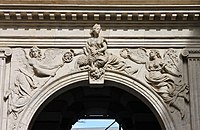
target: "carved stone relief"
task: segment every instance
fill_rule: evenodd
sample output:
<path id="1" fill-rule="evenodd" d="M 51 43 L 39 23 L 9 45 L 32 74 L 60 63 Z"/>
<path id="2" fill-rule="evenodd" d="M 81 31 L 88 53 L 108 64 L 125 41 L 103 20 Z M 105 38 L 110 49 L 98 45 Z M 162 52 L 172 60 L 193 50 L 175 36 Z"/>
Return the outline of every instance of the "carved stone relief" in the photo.
<path id="1" fill-rule="evenodd" d="M 12 79 L 11 84 L 9 88 L 4 96 L 4 100 L 8 102 L 8 109 L 7 111 L 8 115 L 13 123 L 12 124 L 11 128 L 14 129 L 16 125 L 14 124 L 17 120 L 20 113 L 24 110 L 34 94 L 35 93 L 43 87 L 49 80 L 55 76 L 58 70 L 62 67 L 64 63 L 62 59 L 63 54 L 64 54 L 63 50 L 55 49 L 47 49 L 42 56 L 42 52 L 38 47 L 34 46 L 28 50 L 20 48 L 13 49 L 13 54 L 11 62 Z"/>
<path id="2" fill-rule="evenodd" d="M 10 86 L 3 99 L 8 102 L 8 116 L 13 122 L 11 128 L 15 129 L 18 118 L 32 98 L 38 91 L 42 91 L 42 89 L 51 80 L 55 80 L 63 75 L 70 74 L 81 71 L 88 71 L 88 75 L 89 83 L 94 84 L 104 84 L 104 76 L 107 70 L 119 71 L 120 73 L 124 73 L 137 79 L 146 84 L 160 97 L 169 109 L 170 112 L 178 111 L 182 120 L 185 116 L 185 109 L 184 105 L 189 102 L 189 86 L 183 82 L 183 76 L 181 68 L 181 59 L 177 50 L 171 48 L 169 49 L 163 49 L 157 50 L 153 49 L 137 48 L 131 49 L 125 48 L 123 49 L 107 50 L 107 40 L 100 36 L 101 27 L 99 24 L 95 24 L 91 30 L 90 34 L 91 36 L 87 41 L 85 46 L 81 49 L 73 49 L 45 48 L 41 49 L 36 46 L 29 48 L 14 48 L 11 63 L 11 71 L 12 79 L 10 82 Z"/>
<path id="3" fill-rule="evenodd" d="M 182 81 L 182 74 L 179 65 L 182 65 L 179 61 L 180 59 L 175 50 L 170 48 L 161 56 L 160 52 L 158 50 L 152 49 L 150 50 L 148 54 L 146 49 L 142 48 L 137 48 L 139 49 L 123 49 L 121 52 L 121 56 L 126 59 L 129 59 L 134 62 L 140 64 L 145 64 L 146 70 L 147 70 L 144 76 L 145 81 L 150 85 L 151 85 L 151 89 L 152 89 L 162 98 L 164 102 L 168 105 L 171 112 L 174 112 L 174 108 L 180 112 L 181 118 L 184 118 L 185 114 L 184 109 L 184 104 L 180 104 L 177 99 L 182 97 L 187 104 L 189 101 L 189 88 L 187 84 Z"/>
<path id="4" fill-rule="evenodd" d="M 81 70 L 89 70 L 89 79 L 90 83 L 94 83 L 96 84 L 100 83 L 104 83 L 104 79 L 103 79 L 105 72 L 106 69 L 110 69 L 119 71 L 123 71 L 127 73 L 128 74 L 132 74 L 136 72 L 138 70 L 134 70 L 124 62 L 119 59 L 119 57 L 118 57 L 113 54 L 108 52 L 107 47 L 107 43 L 106 39 L 105 39 L 99 35 L 101 30 L 101 26 L 99 24 L 95 24 L 91 30 L 90 34 L 91 36 L 92 37 L 88 39 L 86 44 L 84 48 L 83 49 L 83 54 L 78 58 L 77 63 L 77 67 Z"/>

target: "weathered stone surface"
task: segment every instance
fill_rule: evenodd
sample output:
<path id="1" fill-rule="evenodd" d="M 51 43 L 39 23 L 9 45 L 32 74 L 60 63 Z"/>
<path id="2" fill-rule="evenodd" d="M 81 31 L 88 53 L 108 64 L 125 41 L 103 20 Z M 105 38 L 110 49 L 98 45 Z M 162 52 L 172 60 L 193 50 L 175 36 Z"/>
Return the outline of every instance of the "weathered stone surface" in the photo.
<path id="1" fill-rule="evenodd" d="M 83 14 L 76 10 L 76 6 L 70 6 L 70 10 L 63 10 L 63 6 L 57 6 L 58 10 L 48 10 L 46 6 L 41 12 L 37 10 L 40 6 L 33 6 L 31 10 L 24 6 L 24 10 L 20 13 L 20 9 L 13 10 L 8 8 L 4 5 L 1 15 L 3 20 L 0 21 L 0 88 L 1 91 L 0 96 L 0 129 L 7 130 L 27 130 L 33 117 L 36 113 L 41 105 L 49 98 L 54 98 L 54 94 L 63 89 L 70 90 L 70 85 L 82 81 L 88 81 L 91 86 L 103 84 L 107 81 L 112 81 L 125 86 L 120 88 L 128 91 L 133 90 L 133 94 L 141 96 L 154 112 L 159 118 L 163 128 L 169 130 L 196 130 L 200 129 L 200 120 L 198 115 L 200 106 L 199 105 L 199 69 L 200 45 L 199 10 L 197 5 L 194 10 L 191 5 L 177 11 L 169 6 L 167 12 L 159 7 L 156 13 L 144 14 L 145 6 L 141 6 L 142 11 L 138 8 L 134 7 L 131 14 L 126 12 L 122 13 L 125 10 L 119 6 L 119 11 L 109 7 L 109 11 L 113 13 L 104 14 L 103 10 L 109 6 L 103 6 L 98 8 L 99 14 L 95 13 L 96 9 L 92 7 Z M 191 3 L 196 1 L 185 1 L 181 3 Z M 148 5 L 146 9 L 151 10 Z M 165 2 L 160 1 L 163 5 Z M 112 1 L 113 3 L 118 1 Z M 95 23 L 101 23 L 93 25 Z"/>

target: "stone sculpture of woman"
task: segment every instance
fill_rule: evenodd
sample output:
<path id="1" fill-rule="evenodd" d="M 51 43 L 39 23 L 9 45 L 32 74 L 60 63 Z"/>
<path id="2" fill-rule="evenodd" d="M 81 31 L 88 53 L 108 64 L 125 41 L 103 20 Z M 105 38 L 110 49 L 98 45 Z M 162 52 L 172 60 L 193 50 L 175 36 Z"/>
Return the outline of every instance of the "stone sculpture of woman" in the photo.
<path id="1" fill-rule="evenodd" d="M 101 26 L 99 24 L 95 24 L 91 30 L 90 34 L 91 36 L 92 37 L 88 39 L 86 44 L 84 48 L 84 52 L 88 59 L 88 63 L 90 67 L 90 76 L 95 79 L 100 79 L 101 77 L 104 73 L 104 69 L 102 69 L 107 62 L 108 60 L 108 55 L 106 51 L 107 49 L 107 42 L 104 38 L 99 35 L 101 30 Z"/>
<path id="2" fill-rule="evenodd" d="M 35 91 L 36 90 L 44 85 L 51 77 L 55 76 L 55 75 L 57 71 L 63 64 L 64 63 L 57 63 L 56 65 L 48 64 L 44 64 L 43 61 L 45 59 L 42 59 L 41 50 L 37 47 L 35 46 L 30 49 L 29 53 L 26 53 L 25 50 L 20 49 L 16 51 L 16 55 L 14 55 L 19 63 L 18 64 L 15 72 L 16 76 L 15 77 L 14 84 L 6 94 L 5 93 L 4 99 L 6 100 L 8 99 L 9 106 L 8 109 L 8 114 L 12 114 L 14 115 L 14 119 L 17 119 L 18 116 L 24 109 L 29 102 L 32 96 Z"/>
<path id="3" fill-rule="evenodd" d="M 104 66 L 104 65 L 108 60 L 108 54 L 106 53 L 107 47 L 107 42 L 103 37 L 99 36 L 101 30 L 101 26 L 99 24 L 95 24 L 92 29 L 90 33 L 91 37 L 91 38 L 88 39 L 86 45 L 84 49 L 85 54 L 89 57 L 89 61 L 91 66 L 94 66 L 99 68 L 103 66 Z"/>
<path id="4" fill-rule="evenodd" d="M 164 55 L 164 58 L 162 58 L 158 50 L 150 50 L 149 57 L 146 53 L 146 49 L 137 49 L 137 51 L 132 51 L 128 49 L 124 49 L 121 53 L 121 57 L 128 58 L 137 63 L 146 64 L 147 73 L 145 74 L 145 78 L 147 82 L 147 83 L 151 85 L 153 90 L 160 95 L 166 104 L 170 107 L 172 107 L 176 109 L 180 112 L 182 119 L 184 116 L 184 108 L 176 102 L 178 97 L 182 97 L 186 102 L 190 102 L 187 95 L 188 91 L 188 86 L 179 81 L 174 79 L 180 79 L 182 75 L 181 74 L 177 66 L 177 56 L 174 51 L 173 49 L 169 49 Z"/>
<path id="5" fill-rule="evenodd" d="M 100 24 L 95 24 L 92 28 L 90 32 L 91 37 L 87 40 L 85 47 L 83 48 L 84 52 L 84 55 L 80 57 L 79 58 L 77 61 L 78 68 L 81 69 L 89 69 L 90 78 L 94 79 L 95 80 L 101 79 L 105 72 L 105 69 L 109 69 L 121 71 L 125 71 L 127 73 L 132 74 L 136 72 L 136 70 L 130 71 L 130 67 L 132 69 L 131 67 L 126 65 L 126 63 L 120 60 L 119 57 L 116 56 L 111 53 L 108 53 L 107 50 L 107 42 L 104 38 L 100 36 L 101 27 Z"/>
<path id="6" fill-rule="evenodd" d="M 188 99 L 186 95 L 181 93 L 181 91 L 182 93 L 187 86 L 175 82 L 175 81 L 169 73 L 166 73 L 166 65 L 162 58 L 161 59 L 160 53 L 156 50 L 151 50 L 151 51 L 149 54 L 149 62 L 146 63 L 146 67 L 149 73 L 147 73 L 145 77 L 148 83 L 152 85 L 154 87 L 152 87 L 163 99 L 169 106 L 172 106 L 180 112 L 182 119 L 184 116 L 184 108 L 180 106 L 180 105 L 176 103 L 176 99 L 179 95 L 179 97 L 183 97 L 187 102 L 188 100 Z M 173 73 L 173 75 L 177 77 L 182 76 L 178 73 Z"/>

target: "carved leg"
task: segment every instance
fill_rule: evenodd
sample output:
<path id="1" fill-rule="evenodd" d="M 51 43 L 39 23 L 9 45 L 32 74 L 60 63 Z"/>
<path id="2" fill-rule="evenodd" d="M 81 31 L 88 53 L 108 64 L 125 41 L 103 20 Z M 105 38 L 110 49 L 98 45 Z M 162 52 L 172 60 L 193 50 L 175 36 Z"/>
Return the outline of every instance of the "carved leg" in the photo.
<path id="1" fill-rule="evenodd" d="M 182 92 L 184 93 L 179 93 L 178 96 L 183 98 L 185 101 L 186 102 L 188 103 L 189 101 L 189 94 L 188 96 L 187 92 Z"/>
<path id="2" fill-rule="evenodd" d="M 182 119 L 184 118 L 185 114 L 184 110 L 181 106 L 174 102 L 174 103 L 171 104 L 171 106 L 172 106 L 179 111 Z"/>
<path id="3" fill-rule="evenodd" d="M 164 94 L 160 94 L 163 99 L 165 102 L 165 103 L 169 105 L 169 108 L 171 106 L 172 107 L 179 111 L 181 115 L 182 120 L 183 119 L 185 115 L 184 109 L 177 103 L 176 102 L 176 98 L 171 97 L 170 98 L 169 93 L 162 93 Z"/>

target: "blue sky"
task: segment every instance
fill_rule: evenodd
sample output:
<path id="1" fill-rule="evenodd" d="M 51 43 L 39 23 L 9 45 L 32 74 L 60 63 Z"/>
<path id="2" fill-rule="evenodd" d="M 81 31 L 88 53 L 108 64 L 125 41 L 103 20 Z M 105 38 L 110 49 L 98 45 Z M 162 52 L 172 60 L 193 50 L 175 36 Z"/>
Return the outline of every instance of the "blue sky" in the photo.
<path id="1" fill-rule="evenodd" d="M 82 119 L 80 120 L 74 124 L 73 128 L 90 128 L 95 127 L 99 127 L 103 128 L 102 127 L 106 128 L 107 127 L 114 122 L 114 120 L 106 119 Z M 111 126 L 114 127 L 119 127 L 118 123 L 116 122 Z"/>

